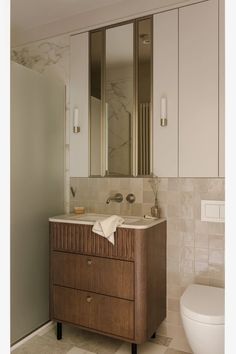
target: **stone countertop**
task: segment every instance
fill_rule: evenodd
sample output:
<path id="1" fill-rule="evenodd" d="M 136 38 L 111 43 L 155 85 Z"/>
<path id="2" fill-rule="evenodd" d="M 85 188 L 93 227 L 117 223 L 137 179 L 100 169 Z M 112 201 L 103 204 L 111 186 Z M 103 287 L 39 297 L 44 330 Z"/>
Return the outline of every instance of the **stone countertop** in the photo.
<path id="1" fill-rule="evenodd" d="M 49 219 L 50 222 L 54 222 L 67 223 L 75 224 L 94 225 L 95 222 L 103 220 L 112 215 L 104 214 L 86 213 L 84 214 L 67 214 L 51 217 Z M 154 219 L 150 219 L 139 216 L 125 216 L 121 215 L 121 217 L 125 220 L 123 224 L 118 227 L 124 228 L 141 229 L 146 229 L 154 226 L 167 220 L 164 218 Z"/>

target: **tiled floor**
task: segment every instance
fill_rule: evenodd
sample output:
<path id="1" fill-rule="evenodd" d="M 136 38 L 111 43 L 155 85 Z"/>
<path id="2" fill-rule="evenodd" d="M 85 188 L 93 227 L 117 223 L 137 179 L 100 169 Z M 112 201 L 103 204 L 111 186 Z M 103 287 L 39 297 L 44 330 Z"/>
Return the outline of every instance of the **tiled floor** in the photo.
<path id="1" fill-rule="evenodd" d="M 114 339 L 82 330 L 72 326 L 63 325 L 63 338 L 59 342 L 56 338 L 55 328 L 49 329 L 46 333 L 42 333 L 34 337 L 13 351 L 12 354 L 131 354 L 130 345 L 119 340 Z M 156 338 L 138 346 L 138 354 L 189 354 L 189 352 L 179 350 L 179 347 L 173 348 L 172 343 L 178 339 L 165 336 L 163 335 L 157 334 Z"/>

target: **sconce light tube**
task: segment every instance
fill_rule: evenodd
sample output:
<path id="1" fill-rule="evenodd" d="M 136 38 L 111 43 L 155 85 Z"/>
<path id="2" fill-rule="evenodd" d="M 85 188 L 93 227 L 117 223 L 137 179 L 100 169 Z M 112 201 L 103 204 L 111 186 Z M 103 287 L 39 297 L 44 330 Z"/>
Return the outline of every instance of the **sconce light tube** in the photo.
<path id="1" fill-rule="evenodd" d="M 73 131 L 74 133 L 78 133 L 80 132 L 79 121 L 79 112 L 77 106 L 75 109 L 74 107 L 73 122 Z"/>
<path id="2" fill-rule="evenodd" d="M 166 97 L 162 97 L 161 100 L 161 118 L 166 118 L 167 116 L 167 104 Z"/>
<path id="3" fill-rule="evenodd" d="M 163 127 L 167 126 L 167 99 L 164 95 L 162 98 L 161 96 L 160 108 L 161 114 L 160 125 Z"/>

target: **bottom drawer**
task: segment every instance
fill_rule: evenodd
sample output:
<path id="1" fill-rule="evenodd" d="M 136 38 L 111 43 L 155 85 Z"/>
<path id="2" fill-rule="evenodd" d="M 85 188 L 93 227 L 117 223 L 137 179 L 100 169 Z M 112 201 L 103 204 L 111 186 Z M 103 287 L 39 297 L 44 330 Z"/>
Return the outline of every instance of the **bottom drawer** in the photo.
<path id="1" fill-rule="evenodd" d="M 134 322 L 133 318 L 134 310 L 134 302 L 132 301 L 83 291 L 57 286 L 53 286 L 53 315 L 54 319 L 68 322 L 103 332 L 108 333 L 122 337 L 132 339 L 134 336 Z"/>

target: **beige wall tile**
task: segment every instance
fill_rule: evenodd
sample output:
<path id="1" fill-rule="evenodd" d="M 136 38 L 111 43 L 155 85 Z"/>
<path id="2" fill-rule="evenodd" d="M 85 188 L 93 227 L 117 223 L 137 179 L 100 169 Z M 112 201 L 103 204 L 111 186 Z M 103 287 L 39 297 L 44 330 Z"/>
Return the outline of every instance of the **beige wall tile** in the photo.
<path id="1" fill-rule="evenodd" d="M 194 248 L 189 246 L 184 246 L 181 251 L 181 258 L 185 260 L 192 260 L 193 262 L 194 258 Z"/>
<path id="2" fill-rule="evenodd" d="M 218 178 L 213 179 L 213 178 L 208 180 L 208 192 L 218 200 L 224 200 L 225 196 L 225 180 L 222 178 L 216 179 Z"/>
<path id="3" fill-rule="evenodd" d="M 169 284 L 172 285 L 179 286 L 181 283 L 181 279 L 182 277 L 179 272 L 179 269 L 174 269 L 176 270 L 172 272 L 168 272 L 167 275 L 167 282 L 169 286 Z"/>
<path id="4" fill-rule="evenodd" d="M 179 283 L 182 289 L 184 289 L 189 285 L 194 283 L 195 278 L 195 274 L 185 273 L 181 273 L 180 276 L 180 281 Z"/>
<path id="5" fill-rule="evenodd" d="M 210 285 L 210 280 L 208 276 L 200 276 L 196 275 L 195 278 L 195 283 L 197 284 L 206 285 Z"/>
<path id="6" fill-rule="evenodd" d="M 149 181 L 151 179 L 147 178 L 143 178 L 143 191 L 152 191 L 151 185 Z"/>
<path id="7" fill-rule="evenodd" d="M 168 189 L 169 193 L 171 191 L 179 191 L 180 189 L 180 184 L 181 184 L 179 179 L 177 178 L 169 178 L 168 181 Z"/>
<path id="8" fill-rule="evenodd" d="M 183 245 L 183 235 L 179 232 L 168 232 L 167 237 L 167 242 L 168 246 L 170 245 L 174 246 L 178 246 L 179 247 Z"/>
<path id="9" fill-rule="evenodd" d="M 160 178 L 159 183 L 159 191 L 168 191 L 168 178 Z"/>
<path id="10" fill-rule="evenodd" d="M 153 191 L 144 191 L 143 194 L 143 203 L 150 203 L 154 205 L 155 199 Z"/>
<path id="11" fill-rule="evenodd" d="M 208 249 L 206 248 L 195 248 L 195 261 L 198 262 L 208 262 L 208 256 L 209 258 Z"/>
<path id="12" fill-rule="evenodd" d="M 205 277 L 209 276 L 209 265 L 208 261 L 204 262 L 195 261 L 195 273 L 196 275 L 205 276 Z"/>
<path id="13" fill-rule="evenodd" d="M 167 272 L 170 273 L 175 273 L 178 269 L 179 271 L 179 259 L 176 259 L 168 258 L 167 267 Z"/>
<path id="14" fill-rule="evenodd" d="M 167 316 L 166 321 L 169 323 L 176 325 L 182 325 L 182 323 L 179 311 L 178 312 L 176 311 L 167 311 Z"/>
<path id="15" fill-rule="evenodd" d="M 181 210 L 179 205 L 168 204 L 167 207 L 167 217 L 174 218 L 179 218 L 181 215 Z"/>
<path id="16" fill-rule="evenodd" d="M 193 260 L 181 259 L 180 262 L 180 271 L 181 273 L 190 274 L 194 274 L 194 262 Z"/>
<path id="17" fill-rule="evenodd" d="M 209 276 L 210 278 L 224 280 L 224 265 L 222 264 L 223 265 L 215 264 L 209 264 Z"/>
<path id="18" fill-rule="evenodd" d="M 177 218 L 168 218 L 167 225 L 167 233 L 170 232 L 178 232 L 180 231 L 181 219 Z"/>
<path id="19" fill-rule="evenodd" d="M 167 218 L 167 205 L 159 203 L 158 205 L 160 209 L 160 217 L 165 218 Z"/>
<path id="20" fill-rule="evenodd" d="M 203 234 L 205 233 L 201 234 L 197 233 L 195 235 L 195 247 L 200 248 L 208 248 L 208 234 Z"/>
<path id="21" fill-rule="evenodd" d="M 208 232 L 208 223 L 204 221 L 196 220 L 195 221 L 195 233 L 200 234 L 207 234 Z"/>
<path id="22" fill-rule="evenodd" d="M 158 203 L 167 204 L 167 202 L 168 192 L 166 191 L 159 191 L 158 194 Z"/>
<path id="23" fill-rule="evenodd" d="M 207 224 L 207 230 L 209 235 L 224 235 L 225 231 L 225 224 L 223 223 L 217 222 L 219 223 L 209 222 Z"/>
<path id="24" fill-rule="evenodd" d="M 224 280 L 216 279 L 210 279 L 209 284 L 211 286 L 219 287 L 223 288 L 225 287 L 225 283 Z"/>
<path id="25" fill-rule="evenodd" d="M 180 232 L 179 235 L 180 233 L 183 244 L 187 246 L 191 246 L 194 247 L 194 233 L 192 232 Z"/>
<path id="26" fill-rule="evenodd" d="M 180 192 L 176 191 L 170 191 L 172 192 L 168 192 L 167 197 L 167 201 L 168 205 L 179 206 L 180 204 L 180 200 L 181 196 Z"/>
<path id="27" fill-rule="evenodd" d="M 218 236 L 219 235 L 209 235 L 209 248 L 212 249 L 219 249 L 223 250 L 225 245 L 225 241 L 223 236 L 222 238 L 222 235 Z"/>
<path id="28" fill-rule="evenodd" d="M 180 191 L 185 192 L 193 192 L 194 190 L 194 179 L 190 178 L 179 178 L 180 187 Z"/>
<path id="29" fill-rule="evenodd" d="M 169 284 L 167 288 L 168 297 L 171 298 L 175 298 L 179 299 L 182 294 L 182 293 L 181 289 L 182 290 L 180 286 L 177 286 Z"/>
<path id="30" fill-rule="evenodd" d="M 143 203 L 142 206 L 142 215 L 147 215 L 145 214 L 150 215 L 151 215 L 151 207 L 154 205 L 151 203 Z"/>
<path id="31" fill-rule="evenodd" d="M 224 250 L 216 249 L 210 249 L 209 252 L 209 262 L 210 264 L 223 265 L 224 263 Z"/>
<path id="32" fill-rule="evenodd" d="M 195 178 L 194 181 L 194 190 L 196 194 L 198 194 L 207 193 L 208 191 L 208 179 L 206 178 Z"/>
<path id="33" fill-rule="evenodd" d="M 194 208 L 193 206 L 189 206 L 182 204 L 180 206 L 180 210 L 179 214 L 181 218 L 192 219 L 194 219 Z"/>
<path id="34" fill-rule="evenodd" d="M 168 245 L 167 248 L 167 258 L 174 260 L 178 260 L 179 262 L 180 257 L 180 253 L 181 249 L 175 245 Z"/>
<path id="35" fill-rule="evenodd" d="M 179 312 L 180 310 L 179 306 L 180 307 L 179 299 L 177 298 L 169 298 L 168 300 L 167 307 L 169 311 L 174 311 Z"/>
<path id="36" fill-rule="evenodd" d="M 182 232 L 194 232 L 195 228 L 194 220 L 185 219 L 181 218 L 180 220 L 179 218 L 179 230 Z"/>

